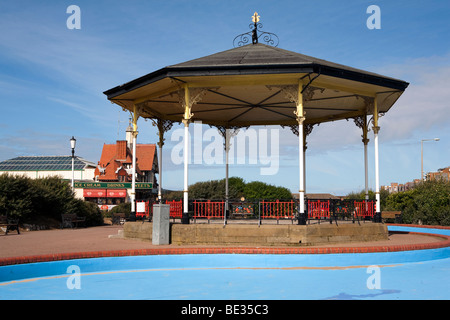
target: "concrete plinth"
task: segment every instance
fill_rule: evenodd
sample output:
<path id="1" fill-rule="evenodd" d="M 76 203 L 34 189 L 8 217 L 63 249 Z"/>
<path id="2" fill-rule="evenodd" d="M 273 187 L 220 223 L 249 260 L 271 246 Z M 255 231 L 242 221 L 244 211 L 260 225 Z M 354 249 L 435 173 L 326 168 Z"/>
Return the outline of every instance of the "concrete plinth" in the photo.
<path id="1" fill-rule="evenodd" d="M 342 243 L 349 242 L 388 240 L 388 231 L 386 225 L 377 223 L 351 224 L 342 224 L 338 225 L 323 223 L 325 224 L 305 225 L 262 225 L 260 226 L 252 224 L 228 224 L 225 226 L 218 224 L 170 224 L 170 243 L 177 245 L 247 245 L 270 246 L 301 246 Z M 127 222 L 124 227 L 124 238 L 136 238 L 152 241 L 152 223 L 131 222 Z"/>
<path id="2" fill-rule="evenodd" d="M 170 220 L 169 222 L 170 216 L 170 205 L 160 204 L 153 205 L 153 209 L 152 244 L 155 245 L 165 245 L 169 244 L 170 240 Z"/>

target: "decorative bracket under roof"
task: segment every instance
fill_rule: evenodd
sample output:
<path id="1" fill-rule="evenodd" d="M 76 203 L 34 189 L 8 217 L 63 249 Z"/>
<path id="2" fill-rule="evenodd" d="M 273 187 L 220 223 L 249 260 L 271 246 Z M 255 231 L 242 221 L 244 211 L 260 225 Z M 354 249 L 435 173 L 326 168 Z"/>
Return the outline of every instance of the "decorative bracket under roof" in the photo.
<path id="1" fill-rule="evenodd" d="M 250 31 L 239 35 L 234 38 L 233 43 L 234 47 L 238 47 L 243 46 L 249 44 L 251 38 L 253 44 L 259 43 L 260 38 L 265 44 L 277 47 L 279 43 L 279 39 L 277 35 L 273 33 L 264 31 L 258 30 L 258 28 L 262 29 L 263 25 L 259 21 L 260 17 L 256 11 L 252 17 L 252 23 L 249 24 Z"/>

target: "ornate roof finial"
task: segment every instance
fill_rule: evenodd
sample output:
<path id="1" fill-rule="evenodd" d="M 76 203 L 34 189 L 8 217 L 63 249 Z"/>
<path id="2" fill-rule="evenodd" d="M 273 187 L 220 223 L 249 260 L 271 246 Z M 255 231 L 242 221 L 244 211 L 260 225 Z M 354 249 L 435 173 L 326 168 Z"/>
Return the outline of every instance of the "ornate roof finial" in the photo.
<path id="1" fill-rule="evenodd" d="M 256 11 L 252 17 L 253 24 L 254 22 L 255 24 L 259 22 L 260 18 L 260 17 Z"/>
<path id="2" fill-rule="evenodd" d="M 260 17 L 256 11 L 252 17 L 252 22 L 249 27 L 252 31 L 245 33 L 239 35 L 234 38 L 233 43 L 235 47 L 240 46 L 246 45 L 250 40 L 250 36 L 253 44 L 257 44 L 262 35 L 262 39 L 266 44 L 274 46 L 278 46 L 279 41 L 278 36 L 272 33 L 258 30 L 258 28 L 262 29 L 263 25 L 258 21 L 260 21 Z"/>
<path id="3" fill-rule="evenodd" d="M 257 31 L 258 25 L 260 18 L 260 17 L 256 11 L 252 17 L 252 20 L 254 24 L 254 29 L 252 31 L 252 43 L 254 44 L 258 43 L 258 38 Z"/>

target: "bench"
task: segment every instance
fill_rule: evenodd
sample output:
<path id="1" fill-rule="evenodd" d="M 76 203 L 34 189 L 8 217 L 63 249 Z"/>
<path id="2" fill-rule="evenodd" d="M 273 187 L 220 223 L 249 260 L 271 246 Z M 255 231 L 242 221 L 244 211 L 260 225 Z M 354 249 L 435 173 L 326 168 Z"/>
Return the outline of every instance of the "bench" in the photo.
<path id="1" fill-rule="evenodd" d="M 79 217 L 75 214 L 61 214 L 62 218 L 61 229 L 65 228 L 63 227 L 68 227 L 72 228 L 75 227 L 73 226 L 78 227 L 78 224 L 81 223 L 85 226 L 85 223 L 86 217 Z"/>
<path id="2" fill-rule="evenodd" d="M 402 219 L 401 218 L 402 212 L 400 211 L 382 211 L 381 213 L 381 217 L 384 223 L 386 220 L 387 219 L 393 219 L 395 223 L 396 222 L 401 222 Z"/>
<path id="3" fill-rule="evenodd" d="M 2 226 L 6 227 L 5 231 L 5 235 L 7 235 L 9 231 L 13 230 L 17 230 L 18 234 L 20 234 L 19 225 L 19 220 L 17 219 L 10 219 L 5 216 L 0 216 L 0 226 Z"/>
<path id="4" fill-rule="evenodd" d="M 125 218 L 125 213 L 113 213 L 112 215 L 112 219 L 111 220 L 113 226 L 115 224 L 119 225 L 123 225 L 126 219 Z"/>
<path id="5" fill-rule="evenodd" d="M 231 209 L 230 216 L 233 218 L 238 218 L 245 219 L 249 218 L 254 215 L 253 214 L 253 205 L 251 204 L 236 203 L 232 203 L 231 205 Z"/>

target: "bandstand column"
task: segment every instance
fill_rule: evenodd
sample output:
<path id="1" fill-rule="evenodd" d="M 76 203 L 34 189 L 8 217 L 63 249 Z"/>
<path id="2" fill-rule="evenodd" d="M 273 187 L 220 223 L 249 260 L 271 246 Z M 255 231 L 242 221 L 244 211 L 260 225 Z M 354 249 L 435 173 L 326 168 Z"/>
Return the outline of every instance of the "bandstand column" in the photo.
<path id="1" fill-rule="evenodd" d="M 225 189 L 225 200 L 226 198 L 225 204 L 224 221 L 224 225 L 228 224 L 227 223 L 227 214 L 229 214 L 229 154 L 231 142 L 230 139 L 237 135 L 240 129 L 235 127 L 233 128 L 226 128 L 224 134 L 225 141 L 224 145 L 226 156 L 225 154 L 226 160 L 226 168 Z"/>
<path id="2" fill-rule="evenodd" d="M 160 204 L 162 204 L 162 156 L 164 141 L 164 133 L 172 128 L 173 123 L 169 120 L 165 120 L 158 118 L 156 119 L 152 119 L 153 123 L 153 125 L 157 126 L 158 130 L 159 139 L 158 146 L 159 150 L 158 159 L 158 172 L 159 176 L 158 193 L 158 199 Z"/>
<path id="3" fill-rule="evenodd" d="M 366 210 L 368 210 L 367 203 L 369 199 L 368 176 L 368 145 L 369 141 L 368 136 L 369 126 L 367 120 L 367 112 L 373 108 L 373 99 L 366 98 L 366 113 L 362 116 L 354 117 L 354 121 L 357 126 L 362 129 L 363 132 L 362 137 L 362 141 L 364 145 L 364 166 L 365 188 L 365 192 Z"/>
<path id="4" fill-rule="evenodd" d="M 368 181 L 368 146 L 369 140 L 367 136 L 368 131 L 367 116 L 367 112 L 363 117 L 363 130 L 362 141 L 364 145 L 364 162 L 365 182 L 365 210 L 368 211 L 369 192 Z"/>
<path id="5" fill-rule="evenodd" d="M 227 215 L 229 212 L 229 156 L 230 144 L 229 129 L 225 129 L 225 147 L 226 167 L 225 190 L 225 200 L 224 225 L 228 224 L 227 223 Z"/>
<path id="6" fill-rule="evenodd" d="M 304 160 L 304 125 L 303 123 L 305 119 L 304 115 L 303 104 L 303 96 L 302 92 L 303 86 L 301 82 L 300 82 L 298 87 L 298 91 L 296 111 L 294 111 L 295 116 L 296 114 L 298 125 L 299 151 L 299 211 L 298 224 L 304 225 L 306 224 L 305 201 L 305 180 L 304 175 L 305 171 Z"/>
<path id="7" fill-rule="evenodd" d="M 158 158 L 159 179 L 158 190 L 158 200 L 161 205 L 162 203 L 162 150 L 164 143 L 164 142 L 160 140 L 158 144 L 159 151 Z"/>
<path id="8" fill-rule="evenodd" d="M 130 220 L 135 220 L 136 218 L 136 144 L 138 132 L 137 129 L 137 123 L 139 116 L 138 111 L 136 105 L 134 105 L 133 112 L 133 135 L 132 158 L 132 179 L 131 202 L 131 207 Z"/>
<path id="9" fill-rule="evenodd" d="M 184 114 L 182 120 L 185 127 L 184 138 L 184 178 L 183 201 L 183 212 L 181 220 L 182 224 L 189 224 L 188 205 L 189 198 L 188 193 L 188 165 L 190 156 L 189 155 L 189 125 L 194 114 L 190 112 L 192 111 L 192 106 L 201 100 L 206 93 L 209 88 L 205 88 L 199 87 L 190 89 L 187 83 L 184 83 L 182 89 L 178 91 L 178 94 L 181 102 L 184 109 Z"/>
<path id="10" fill-rule="evenodd" d="M 307 143 L 307 139 L 308 135 L 312 132 L 314 125 L 315 124 L 307 124 L 303 126 L 303 146 L 304 150 L 303 157 L 303 173 L 304 189 L 305 195 L 306 193 L 306 185 L 307 187 L 306 178 L 306 159 Z"/>
<path id="11" fill-rule="evenodd" d="M 181 220 L 182 224 L 189 224 L 188 207 L 189 196 L 188 195 L 188 174 L 189 152 L 189 125 L 191 117 L 192 117 L 190 105 L 190 95 L 188 86 L 184 84 L 184 105 L 185 109 L 184 116 L 182 121 L 184 125 L 185 129 L 184 134 L 184 177 L 183 200 L 183 212 Z"/>
<path id="12" fill-rule="evenodd" d="M 369 190 L 368 185 L 368 144 L 370 140 L 368 138 L 368 132 L 369 130 L 367 120 L 367 113 L 362 116 L 355 118 L 355 122 L 357 126 L 361 128 L 363 132 L 362 137 L 362 141 L 364 145 L 364 169 L 365 175 L 364 173 L 365 181 L 365 200 L 367 201 L 369 200 L 369 196 L 368 191 Z"/>
<path id="13" fill-rule="evenodd" d="M 378 113 L 377 98 L 376 96 L 374 100 L 373 121 L 374 142 L 375 162 L 375 184 L 376 206 L 376 211 L 374 219 L 375 222 L 381 222 L 381 212 L 380 195 L 379 172 L 379 154 L 378 139 L 378 135 L 380 128 L 378 125 L 378 117 L 379 119 Z"/>
<path id="14" fill-rule="evenodd" d="M 363 138 L 364 148 L 364 159 L 365 177 L 365 200 L 367 201 L 369 200 L 368 183 L 368 150 L 367 150 L 369 139 L 365 138 L 364 140 Z"/>

